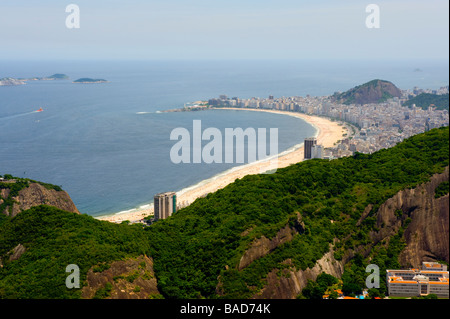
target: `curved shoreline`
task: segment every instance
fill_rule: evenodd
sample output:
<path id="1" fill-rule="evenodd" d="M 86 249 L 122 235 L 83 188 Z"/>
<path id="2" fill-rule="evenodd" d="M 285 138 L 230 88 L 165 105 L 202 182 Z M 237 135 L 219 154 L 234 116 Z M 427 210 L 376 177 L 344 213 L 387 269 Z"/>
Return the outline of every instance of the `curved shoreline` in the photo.
<path id="1" fill-rule="evenodd" d="M 214 192 L 247 175 L 259 174 L 270 168 L 270 164 L 267 159 L 248 164 L 237 166 L 181 190 L 177 191 L 177 202 L 179 205 L 186 206 L 193 202 L 198 198 L 205 196 L 209 193 Z M 230 108 L 221 108 L 218 110 L 237 110 L 267 112 L 271 113 L 282 114 L 299 118 L 304 120 L 316 129 L 316 133 L 317 143 L 323 145 L 324 148 L 331 147 L 339 140 L 343 138 L 343 134 L 346 133 L 345 126 L 341 126 L 337 123 L 321 117 L 307 115 L 302 113 L 264 109 Z M 95 217 L 96 219 L 119 223 L 127 220 L 133 222 L 139 221 L 145 217 L 153 214 L 153 204 L 148 204 L 122 212 L 104 216 Z M 303 141 L 295 145 L 289 149 L 278 153 L 277 168 L 283 168 L 296 163 L 301 162 L 304 158 L 304 152 Z"/>

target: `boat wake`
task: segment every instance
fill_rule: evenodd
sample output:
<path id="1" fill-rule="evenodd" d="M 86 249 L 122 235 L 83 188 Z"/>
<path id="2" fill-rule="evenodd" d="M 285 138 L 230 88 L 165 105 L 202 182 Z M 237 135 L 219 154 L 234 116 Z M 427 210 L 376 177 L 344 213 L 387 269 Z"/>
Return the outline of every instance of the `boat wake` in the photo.
<path id="1" fill-rule="evenodd" d="M 33 114 L 42 112 L 44 110 L 40 109 L 38 110 L 29 112 L 21 113 L 13 115 L 6 116 L 2 117 L 0 117 L 0 120 L 4 120 L 16 118 L 25 116 Z"/>

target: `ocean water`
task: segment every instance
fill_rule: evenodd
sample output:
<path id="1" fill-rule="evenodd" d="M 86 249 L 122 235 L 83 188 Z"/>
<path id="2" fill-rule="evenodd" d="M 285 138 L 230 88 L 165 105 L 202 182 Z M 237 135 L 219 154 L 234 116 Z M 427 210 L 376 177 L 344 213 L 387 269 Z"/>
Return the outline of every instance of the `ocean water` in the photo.
<path id="1" fill-rule="evenodd" d="M 99 216 L 131 209 L 151 203 L 154 194 L 166 191 L 179 191 L 240 164 L 174 164 L 170 159 L 170 150 L 175 143 L 169 139 L 172 129 L 180 127 L 192 130 L 193 120 L 202 120 L 202 128 L 215 127 L 224 132 L 224 128 L 278 128 L 280 152 L 289 149 L 316 132 L 312 126 L 302 120 L 288 116 L 261 112 L 220 110 L 177 113 L 159 113 L 158 111 L 182 107 L 185 103 L 208 99 L 223 94 L 242 98 L 276 96 L 329 95 L 336 91 L 342 91 L 376 78 L 389 80 L 404 90 L 416 86 L 424 88 L 437 88 L 448 84 L 448 65 L 437 63 L 370 64 L 360 63 L 309 63 L 298 61 L 216 61 L 102 62 L 94 61 L 20 62 L 0 61 L 0 77 L 23 77 L 48 76 L 54 73 L 65 73 L 73 80 L 81 77 L 104 78 L 111 82 L 102 84 L 73 84 L 69 81 L 35 81 L 22 86 L 0 87 L 0 173 L 30 178 L 62 186 L 68 192 L 80 211 L 93 216 Z M 42 106 L 44 112 L 34 112 Z"/>

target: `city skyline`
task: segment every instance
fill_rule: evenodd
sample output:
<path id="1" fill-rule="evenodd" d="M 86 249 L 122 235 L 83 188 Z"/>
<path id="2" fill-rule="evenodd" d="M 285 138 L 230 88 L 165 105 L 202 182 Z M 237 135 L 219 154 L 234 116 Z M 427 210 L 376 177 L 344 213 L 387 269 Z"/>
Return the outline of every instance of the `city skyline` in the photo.
<path id="1" fill-rule="evenodd" d="M 410 98 L 425 93 L 444 95 L 449 93 L 448 85 L 437 90 L 423 89 L 417 87 L 412 90 L 401 90 L 401 97 L 395 97 L 381 103 L 352 104 L 348 105 L 332 101 L 329 96 L 317 97 L 313 96 L 301 97 L 297 96 L 285 97 L 279 97 L 269 96 L 269 98 L 254 97 L 250 99 L 241 99 L 237 97 L 229 98 L 225 95 L 216 98 L 210 99 L 206 105 L 217 107 L 235 107 L 245 109 L 273 110 L 304 113 L 310 115 L 327 117 L 347 125 L 347 134 L 332 147 L 325 149 L 317 143 L 315 138 L 305 138 L 304 159 L 319 158 L 331 159 L 348 156 L 353 156 L 356 152 L 369 154 L 384 149 L 390 148 L 407 138 L 434 128 L 449 126 L 449 111 L 430 106 L 426 109 L 413 105 L 409 107 L 402 104 Z M 200 109 L 206 107 L 200 105 Z M 320 151 L 314 147 L 319 147 Z"/>

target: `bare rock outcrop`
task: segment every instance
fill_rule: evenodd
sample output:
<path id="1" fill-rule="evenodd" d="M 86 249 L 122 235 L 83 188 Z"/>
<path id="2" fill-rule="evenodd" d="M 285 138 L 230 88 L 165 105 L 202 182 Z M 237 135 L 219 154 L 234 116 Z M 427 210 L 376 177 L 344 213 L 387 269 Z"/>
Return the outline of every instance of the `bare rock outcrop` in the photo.
<path id="1" fill-rule="evenodd" d="M 22 244 L 18 244 L 12 251 L 10 257 L 9 255 L 9 259 L 10 261 L 14 260 L 18 260 L 26 250 L 26 249 Z"/>
<path id="2" fill-rule="evenodd" d="M 3 260 L 5 260 L 9 259 L 9 261 L 12 261 L 17 260 L 25 253 L 26 249 L 26 247 L 19 243 L 17 246 L 16 246 L 4 256 L 2 258 L 0 255 L 0 268 L 4 267 L 3 266 Z"/>
<path id="3" fill-rule="evenodd" d="M 334 96 L 331 98 L 335 101 L 338 101 L 345 104 L 362 104 L 377 103 L 384 102 L 386 99 L 394 97 L 401 97 L 402 95 L 401 90 L 397 88 L 394 84 L 388 81 L 376 79 L 361 85 L 355 87 L 343 93 Z"/>
<path id="4" fill-rule="evenodd" d="M 277 269 L 272 270 L 267 276 L 267 285 L 256 295 L 252 297 L 256 299 L 295 299 L 298 295 L 307 284 L 308 280 L 311 280 L 315 281 L 318 275 L 322 273 L 326 273 L 338 278 L 340 278 L 344 271 L 344 266 L 341 261 L 337 261 L 334 257 L 334 251 L 332 249 L 321 258 L 321 259 L 317 261 L 313 268 L 308 268 L 305 270 L 301 270 L 295 271 L 293 268 L 289 269 L 283 269 L 281 277 L 278 273 Z"/>
<path id="5" fill-rule="evenodd" d="M 430 182 L 423 185 L 411 193 L 410 198 L 411 202 L 409 208 L 414 208 L 410 213 L 412 220 L 405 232 L 404 236 L 407 244 L 406 248 L 402 252 L 399 257 L 400 263 L 405 266 L 419 267 L 423 261 L 444 261 L 449 262 L 449 194 L 438 198 L 434 197 L 435 190 L 440 183 L 449 180 L 449 170 L 447 166 L 445 173 L 434 175 Z"/>
<path id="6" fill-rule="evenodd" d="M 249 249 L 245 251 L 244 255 L 241 258 L 238 266 L 238 270 L 242 270 L 256 260 L 263 257 L 271 252 L 280 245 L 292 240 L 295 234 L 300 233 L 304 231 L 305 226 L 302 220 L 300 213 L 297 213 L 297 218 L 293 226 L 287 225 L 285 227 L 278 231 L 277 235 L 271 239 L 264 236 L 254 240 Z"/>
<path id="7" fill-rule="evenodd" d="M 401 253 L 399 257 L 399 261 L 403 267 L 420 267 L 423 261 L 437 261 L 442 260 L 449 262 L 449 194 L 435 199 L 435 189 L 443 182 L 449 180 L 449 169 L 447 166 L 443 173 L 437 174 L 431 177 L 430 181 L 411 189 L 405 189 L 399 192 L 380 206 L 377 212 L 377 224 L 378 232 L 373 232 L 369 235 L 375 244 L 397 233 L 404 223 L 407 218 L 411 220 L 404 233 L 404 236 L 407 246 Z"/>
<path id="8" fill-rule="evenodd" d="M 3 212 L 11 217 L 15 216 L 21 212 L 35 206 L 41 205 L 43 204 L 56 207 L 63 210 L 75 213 L 80 213 L 66 191 L 58 191 L 54 189 L 49 189 L 37 183 L 30 183 L 29 186 L 19 191 L 18 196 L 13 197 L 13 203 L 12 207 L 7 207 Z M 2 198 L 7 198 L 9 194 L 9 189 L 3 189 L 1 194 Z"/>
<path id="9" fill-rule="evenodd" d="M 107 291 L 106 296 L 102 296 L 107 299 L 147 299 L 160 294 L 157 288 L 157 281 L 154 274 L 153 267 L 153 260 L 146 256 L 141 256 L 135 259 L 129 259 L 121 261 L 116 261 L 112 263 L 108 269 L 100 272 L 95 272 L 94 267 L 89 270 L 87 276 L 87 285 L 82 288 L 82 299 L 89 299 L 94 298 L 101 289 L 105 290 L 107 286 L 111 287 Z"/>

